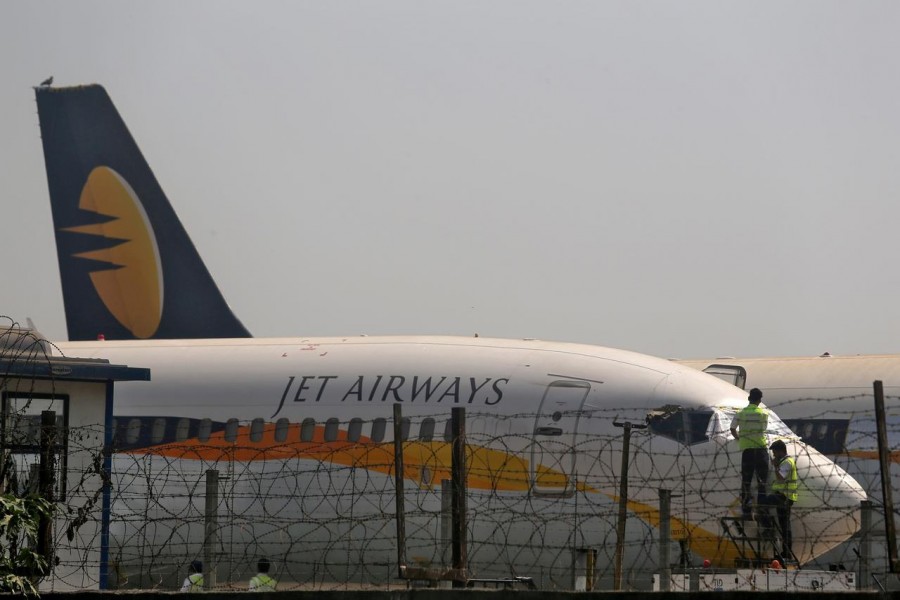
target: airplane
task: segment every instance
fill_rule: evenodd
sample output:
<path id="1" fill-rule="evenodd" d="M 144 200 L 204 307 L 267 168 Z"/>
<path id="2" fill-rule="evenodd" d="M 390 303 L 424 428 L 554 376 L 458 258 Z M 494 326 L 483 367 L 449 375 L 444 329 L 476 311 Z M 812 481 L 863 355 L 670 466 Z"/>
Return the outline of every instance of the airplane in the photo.
<path id="1" fill-rule="evenodd" d="M 877 542 L 872 549 L 872 564 L 883 571 L 890 571 L 887 550 L 884 538 L 883 497 L 878 449 L 873 385 L 876 380 L 882 382 L 886 419 L 892 494 L 895 502 L 900 501 L 900 402 L 900 355 L 864 355 L 840 356 L 825 352 L 820 355 L 809 357 L 782 357 L 687 359 L 676 362 L 707 372 L 743 389 L 758 388 L 764 391 L 764 400 L 802 440 L 833 460 L 854 477 L 863 487 L 876 509 L 873 514 L 873 536 Z M 827 564 L 853 564 L 860 541 L 855 539 L 822 557 L 820 562 Z"/>
<path id="2" fill-rule="evenodd" d="M 394 578 L 397 559 L 394 526 L 392 405 L 401 404 L 405 490 L 411 563 L 418 566 L 444 565 L 441 482 L 449 478 L 450 448 L 446 427 L 452 406 L 467 408 L 468 576 L 474 578 L 532 577 L 541 588 L 572 588 L 576 554 L 594 552 L 598 587 L 612 580 L 625 425 L 636 425 L 630 451 L 624 559 L 626 588 L 647 588 L 656 565 L 659 489 L 673 490 L 670 524 L 674 539 L 690 551 L 681 558 L 728 568 L 747 557 L 722 524 L 738 512 L 740 454 L 727 426 L 746 401 L 746 392 L 719 379 L 671 361 L 599 346 L 542 341 L 446 336 L 253 338 L 229 309 L 105 90 L 99 84 L 73 87 L 35 88 L 64 294 L 69 341 L 55 343 L 62 354 L 151 368 L 151 382 L 117 384 L 110 444 L 114 489 L 110 546 L 103 558 L 101 588 L 121 584 L 177 588 L 188 564 L 204 552 L 202 478 L 209 468 L 224 473 L 216 549 L 219 574 L 232 583 L 246 577 L 259 555 L 277 565 L 277 579 L 296 585 L 382 584 Z M 794 510 L 794 553 L 801 565 L 847 540 L 858 528 L 862 487 L 831 461 L 805 444 L 774 414 L 767 434 L 790 444 L 803 482 L 803 495 Z"/>

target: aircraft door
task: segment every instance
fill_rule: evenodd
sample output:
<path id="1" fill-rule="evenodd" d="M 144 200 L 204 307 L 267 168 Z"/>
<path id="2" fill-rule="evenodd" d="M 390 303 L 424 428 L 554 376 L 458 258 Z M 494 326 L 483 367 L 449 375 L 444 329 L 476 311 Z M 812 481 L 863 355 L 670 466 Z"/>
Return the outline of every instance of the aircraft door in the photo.
<path id="1" fill-rule="evenodd" d="M 531 471 L 532 489 L 535 494 L 558 496 L 571 495 L 575 490 L 575 485 L 572 477 L 575 463 L 575 437 L 582 408 L 590 388 L 590 382 L 559 380 L 549 384 L 544 393 L 538 412 L 534 428 L 531 458 Z"/>

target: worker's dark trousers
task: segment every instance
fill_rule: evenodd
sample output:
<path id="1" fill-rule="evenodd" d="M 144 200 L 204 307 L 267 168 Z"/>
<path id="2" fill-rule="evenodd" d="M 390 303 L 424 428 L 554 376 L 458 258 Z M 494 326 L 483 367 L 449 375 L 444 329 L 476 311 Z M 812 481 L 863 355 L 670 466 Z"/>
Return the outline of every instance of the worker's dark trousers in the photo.
<path id="1" fill-rule="evenodd" d="M 751 448 L 743 450 L 741 461 L 741 500 L 742 510 L 745 516 L 749 516 L 752 512 L 752 495 L 751 490 L 754 474 L 757 482 L 757 505 L 763 505 L 766 495 L 766 483 L 768 475 L 769 457 L 767 448 Z"/>
<path id="2" fill-rule="evenodd" d="M 775 507 L 776 511 L 779 530 L 782 538 L 782 557 L 788 559 L 792 558 L 792 535 L 790 517 L 791 519 L 791 508 L 794 503 L 783 494 L 777 492 L 767 496 L 765 500 L 766 504 Z"/>

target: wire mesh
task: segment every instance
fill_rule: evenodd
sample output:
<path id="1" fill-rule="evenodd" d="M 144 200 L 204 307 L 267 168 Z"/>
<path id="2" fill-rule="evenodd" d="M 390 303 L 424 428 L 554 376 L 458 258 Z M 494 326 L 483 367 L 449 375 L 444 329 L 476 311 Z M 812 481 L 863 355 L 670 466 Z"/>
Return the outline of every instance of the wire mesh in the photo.
<path id="1" fill-rule="evenodd" d="M 111 463 L 109 578 L 111 588 L 178 589 L 192 560 L 205 560 L 207 572 L 215 570 L 217 584 L 226 589 L 245 589 L 260 557 L 268 558 L 280 589 L 301 588 L 334 589 L 398 585 L 392 442 L 346 441 L 347 421 L 339 424 L 337 441 L 325 441 L 324 425 L 316 429 L 313 441 L 301 441 L 299 424 L 280 442 L 275 441 L 276 424 L 265 424 L 262 435 L 250 442 L 252 423 L 240 423 L 236 439 L 228 444 L 189 440 L 114 451 Z M 596 550 L 595 588 L 611 590 L 615 556 L 622 434 L 578 434 L 570 444 L 555 440 L 536 442 L 534 436 L 512 433 L 535 420 L 533 413 L 502 417 L 472 413 L 467 422 L 485 424 L 467 432 L 468 576 L 479 579 L 529 577 L 541 588 L 572 589 L 578 550 Z M 658 489 L 672 490 L 672 553 L 680 566 L 698 566 L 705 558 L 728 568 L 737 556 L 734 544 L 722 535 L 720 519 L 738 510 L 740 455 L 726 443 L 685 444 L 650 431 L 632 436 L 629 466 L 627 527 L 624 548 L 624 586 L 633 589 L 646 588 L 658 566 Z M 426 441 L 412 437 L 404 443 L 407 554 L 410 566 L 434 568 L 450 567 L 449 514 L 444 496 L 450 475 L 450 444 L 443 439 Z M 65 512 L 67 524 L 57 527 L 57 544 L 84 547 L 80 559 L 56 567 L 98 574 L 101 566 L 93 552 L 100 540 L 79 538 L 74 522 L 98 521 L 103 517 L 97 491 L 81 493 L 106 477 L 99 460 L 71 486 Z M 838 544 L 849 535 L 847 519 L 856 524 L 856 508 L 824 495 L 794 513 L 795 543 L 818 547 Z M 206 472 L 218 472 L 214 526 L 208 531 Z M 97 452 L 95 443 L 81 450 L 76 440 L 97 440 L 98 430 L 70 431 L 69 452 Z M 835 521 L 804 529 L 808 517 L 829 513 Z M 615 411 L 596 411 L 589 419 L 612 421 Z M 421 417 L 411 421 L 411 432 L 421 429 Z M 542 456 L 541 466 L 531 466 L 536 452 Z M 850 563 L 851 550 L 844 547 L 842 560 Z M 844 475 L 836 471 L 822 474 L 826 478 Z M 569 455 L 578 457 L 566 471 Z M 86 528 L 98 537 L 100 527 Z M 544 493 L 534 491 L 538 479 Z"/>

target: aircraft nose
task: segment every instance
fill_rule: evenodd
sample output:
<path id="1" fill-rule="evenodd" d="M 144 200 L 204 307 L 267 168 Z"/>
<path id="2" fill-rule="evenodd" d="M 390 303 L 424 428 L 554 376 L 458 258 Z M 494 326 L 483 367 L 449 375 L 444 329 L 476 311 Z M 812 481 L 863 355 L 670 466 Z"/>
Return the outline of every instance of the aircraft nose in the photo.
<path id="1" fill-rule="evenodd" d="M 799 485 L 798 499 L 792 510 L 793 551 L 801 563 L 820 555 L 850 538 L 860 528 L 860 503 L 866 499 L 866 494 L 858 482 L 838 465 L 814 449 L 804 444 L 795 442 L 788 454 L 796 457 Z"/>

